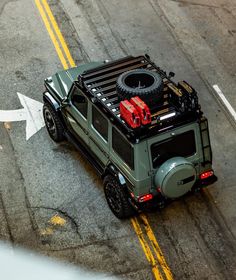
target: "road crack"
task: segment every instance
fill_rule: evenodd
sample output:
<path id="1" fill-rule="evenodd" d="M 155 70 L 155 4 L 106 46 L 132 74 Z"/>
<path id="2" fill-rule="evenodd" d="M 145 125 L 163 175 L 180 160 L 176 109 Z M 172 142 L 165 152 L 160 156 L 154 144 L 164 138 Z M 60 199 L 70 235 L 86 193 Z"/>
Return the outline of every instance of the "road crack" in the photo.
<path id="1" fill-rule="evenodd" d="M 198 6 L 204 7 L 215 8 L 221 8 L 220 6 L 208 4 L 203 3 L 199 3 L 190 1 L 178 0 L 172 0 L 170 1 L 175 2 L 183 4 L 187 6 L 189 5 Z"/>
<path id="2" fill-rule="evenodd" d="M 76 220 L 65 211 L 58 208 L 49 207 L 39 206 L 33 207 L 32 205 L 31 209 L 35 209 L 40 210 L 40 209 L 49 210 L 56 212 L 59 214 L 60 214 L 66 218 L 71 222 L 71 224 L 73 227 L 77 235 L 81 238 L 79 231 L 79 228 L 77 223 Z"/>

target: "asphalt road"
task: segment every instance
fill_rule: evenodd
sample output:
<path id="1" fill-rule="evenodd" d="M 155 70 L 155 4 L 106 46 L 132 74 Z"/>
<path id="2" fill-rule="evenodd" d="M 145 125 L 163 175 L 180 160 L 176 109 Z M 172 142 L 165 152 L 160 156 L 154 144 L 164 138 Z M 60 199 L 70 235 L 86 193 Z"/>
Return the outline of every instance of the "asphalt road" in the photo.
<path id="1" fill-rule="evenodd" d="M 148 53 L 156 63 L 168 71 L 175 71 L 177 80 L 185 79 L 198 90 L 201 104 L 210 124 L 210 132 L 214 158 L 214 168 L 219 180 L 205 191 L 176 201 L 160 212 L 146 213 L 148 222 L 172 275 L 163 279 L 236 279 L 236 204 L 236 144 L 235 121 L 212 86 L 217 84 L 221 89 L 232 106 L 236 109 L 235 87 L 236 79 L 235 56 L 236 16 L 236 4 L 227 0 L 201 1 L 131 0 L 127 1 L 107 0 L 49 0 L 49 5 L 76 64 L 80 64 L 84 62 L 118 58 L 130 54 Z M 0 124 L 0 237 L 17 245 L 25 246 L 44 254 L 62 259 L 90 269 L 120 276 L 126 279 L 156 279 L 153 273 L 153 267 L 147 259 L 131 222 L 117 220 L 107 207 L 103 193 L 102 184 L 93 169 L 69 143 L 57 145 L 50 140 L 44 127 L 26 142 L 25 121 Z M 14 110 L 22 108 L 16 92 L 42 102 L 43 80 L 63 67 L 34 0 L 19 0 L 17 1 L 0 1 L 0 85 L 0 110 Z M 147 227 L 143 218 L 139 216 L 138 221 L 144 233 Z M 158 264 L 160 270 L 166 266 Z"/>

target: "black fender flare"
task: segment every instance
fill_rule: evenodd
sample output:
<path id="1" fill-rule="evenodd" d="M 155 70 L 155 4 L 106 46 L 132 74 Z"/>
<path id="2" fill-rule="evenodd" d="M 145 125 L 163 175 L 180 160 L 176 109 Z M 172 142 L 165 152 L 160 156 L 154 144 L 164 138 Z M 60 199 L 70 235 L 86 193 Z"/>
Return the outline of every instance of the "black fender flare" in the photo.
<path id="1" fill-rule="evenodd" d="M 127 187 L 126 180 L 125 178 L 119 170 L 111 163 L 105 168 L 105 170 L 102 175 L 102 179 L 104 179 L 106 175 L 110 174 L 114 176 L 117 179 L 121 186 Z"/>
<path id="2" fill-rule="evenodd" d="M 129 186 L 131 185 L 127 179 L 125 179 L 125 178 L 122 174 L 114 164 L 110 163 L 105 169 L 104 173 L 102 175 L 102 179 L 104 179 L 109 174 L 113 176 L 117 179 L 119 183 L 124 189 L 128 196 L 129 201 L 133 208 L 137 211 L 139 211 L 138 207 L 136 203 L 131 194 L 132 190 L 130 190 Z"/>
<path id="3" fill-rule="evenodd" d="M 46 90 L 43 94 L 43 101 L 46 102 L 47 102 L 51 105 L 55 111 L 58 111 L 60 109 L 60 105 L 52 95 L 47 91 Z"/>
<path id="4" fill-rule="evenodd" d="M 62 113 L 60 109 L 61 109 L 61 107 L 58 101 L 54 98 L 52 94 L 49 93 L 51 92 L 45 91 L 43 94 L 43 99 L 44 103 L 46 103 L 50 104 L 50 105 L 55 111 L 59 117 L 63 126 L 64 126 L 64 129 L 67 130 L 65 122 L 63 118 Z"/>

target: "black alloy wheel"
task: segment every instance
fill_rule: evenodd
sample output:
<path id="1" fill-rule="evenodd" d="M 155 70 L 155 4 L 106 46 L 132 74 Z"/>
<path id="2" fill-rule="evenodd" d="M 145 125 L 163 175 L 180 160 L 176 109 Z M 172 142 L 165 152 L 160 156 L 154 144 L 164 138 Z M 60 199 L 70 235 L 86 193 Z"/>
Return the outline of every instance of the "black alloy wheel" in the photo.
<path id="1" fill-rule="evenodd" d="M 134 215 L 135 211 L 128 199 L 128 196 L 126 192 L 125 187 L 120 185 L 116 179 L 111 175 L 107 175 L 104 180 L 104 190 L 106 199 L 109 206 L 114 215 L 120 219 L 122 219 L 130 217 Z"/>
<path id="2" fill-rule="evenodd" d="M 64 140 L 65 140 L 64 131 L 63 125 L 62 124 L 57 114 L 54 110 L 49 104 L 45 103 L 43 107 L 43 114 L 46 127 L 49 134 L 52 139 L 56 142 L 60 142 Z"/>

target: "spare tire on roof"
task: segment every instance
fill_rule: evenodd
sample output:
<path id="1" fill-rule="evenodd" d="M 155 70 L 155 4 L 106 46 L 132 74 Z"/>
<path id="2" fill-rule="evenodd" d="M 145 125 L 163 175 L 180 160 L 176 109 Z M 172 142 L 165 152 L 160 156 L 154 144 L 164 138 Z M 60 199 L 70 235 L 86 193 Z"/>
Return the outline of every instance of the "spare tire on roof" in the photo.
<path id="1" fill-rule="evenodd" d="M 133 97 L 138 96 L 145 102 L 149 105 L 153 104 L 153 102 L 158 102 L 162 98 L 163 94 L 163 82 L 161 76 L 156 72 L 144 69 L 136 69 L 129 71 L 125 72 L 120 75 L 117 80 L 116 87 L 117 93 L 120 100 L 129 99 Z"/>

